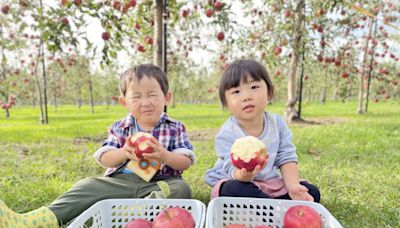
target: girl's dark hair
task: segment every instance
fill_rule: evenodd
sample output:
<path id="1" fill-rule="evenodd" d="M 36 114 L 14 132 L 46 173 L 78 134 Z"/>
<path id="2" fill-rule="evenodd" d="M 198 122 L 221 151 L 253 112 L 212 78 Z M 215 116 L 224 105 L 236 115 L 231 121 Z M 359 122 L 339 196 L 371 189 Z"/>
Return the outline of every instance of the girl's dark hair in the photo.
<path id="1" fill-rule="evenodd" d="M 127 89 L 132 80 L 135 78 L 139 81 L 145 76 L 156 79 L 159 84 L 164 95 L 167 95 L 169 87 L 168 80 L 166 74 L 158 67 L 152 64 L 141 64 L 127 70 L 123 73 L 120 76 L 120 82 L 119 87 L 121 95 L 125 96 L 126 94 Z"/>
<path id="2" fill-rule="evenodd" d="M 256 61 L 254 60 L 236 60 L 227 67 L 224 71 L 222 76 L 220 80 L 219 89 L 219 95 L 221 104 L 225 107 L 227 104 L 225 95 L 225 91 L 235 87 L 239 86 L 241 82 L 248 82 L 250 78 L 257 81 L 261 81 L 262 80 L 266 82 L 268 95 L 268 99 L 271 100 L 274 94 L 274 87 L 267 71 L 266 68 Z"/>

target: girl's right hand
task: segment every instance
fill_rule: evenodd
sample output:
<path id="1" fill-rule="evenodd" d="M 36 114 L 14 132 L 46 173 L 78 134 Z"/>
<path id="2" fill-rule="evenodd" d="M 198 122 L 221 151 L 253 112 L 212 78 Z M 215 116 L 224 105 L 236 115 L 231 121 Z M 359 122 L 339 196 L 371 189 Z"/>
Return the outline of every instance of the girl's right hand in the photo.
<path id="1" fill-rule="evenodd" d="M 265 164 L 260 164 L 262 165 L 258 165 L 252 170 L 248 171 L 248 170 L 244 168 L 240 169 L 235 169 L 233 175 L 235 179 L 241 181 L 246 182 L 250 182 L 254 180 L 254 179 L 260 171 L 261 169 L 265 167 Z"/>

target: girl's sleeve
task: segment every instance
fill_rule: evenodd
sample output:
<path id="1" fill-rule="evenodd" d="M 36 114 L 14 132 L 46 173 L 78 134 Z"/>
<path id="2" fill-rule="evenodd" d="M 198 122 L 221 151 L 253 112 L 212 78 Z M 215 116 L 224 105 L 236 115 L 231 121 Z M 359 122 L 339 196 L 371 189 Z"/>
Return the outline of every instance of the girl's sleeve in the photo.
<path id="1" fill-rule="evenodd" d="M 286 123 L 281 116 L 277 116 L 277 124 L 279 132 L 279 147 L 274 165 L 277 167 L 290 162 L 298 162 L 298 158 L 296 152 L 296 148 L 294 144 L 292 142 L 292 133 Z"/>

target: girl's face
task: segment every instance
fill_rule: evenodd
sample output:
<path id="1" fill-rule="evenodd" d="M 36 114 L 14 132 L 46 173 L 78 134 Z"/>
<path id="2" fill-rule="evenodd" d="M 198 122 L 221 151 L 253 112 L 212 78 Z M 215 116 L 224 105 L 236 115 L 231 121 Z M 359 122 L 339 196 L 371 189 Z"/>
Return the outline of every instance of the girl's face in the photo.
<path id="1" fill-rule="evenodd" d="M 257 120 L 261 120 L 263 115 L 264 110 L 268 102 L 267 84 L 264 80 L 257 81 L 249 77 L 247 82 L 242 81 L 238 87 L 234 87 L 230 89 L 225 91 L 225 94 L 227 106 L 228 109 L 235 118 L 242 124 L 248 121 Z"/>
<path id="2" fill-rule="evenodd" d="M 164 110 L 164 107 L 170 99 L 170 94 L 164 95 L 160 86 L 156 79 L 145 76 L 139 81 L 134 78 L 127 89 L 126 96 L 124 97 L 120 97 L 120 103 L 136 118 L 139 125 L 146 130 L 152 129 L 159 121 L 160 117 Z"/>

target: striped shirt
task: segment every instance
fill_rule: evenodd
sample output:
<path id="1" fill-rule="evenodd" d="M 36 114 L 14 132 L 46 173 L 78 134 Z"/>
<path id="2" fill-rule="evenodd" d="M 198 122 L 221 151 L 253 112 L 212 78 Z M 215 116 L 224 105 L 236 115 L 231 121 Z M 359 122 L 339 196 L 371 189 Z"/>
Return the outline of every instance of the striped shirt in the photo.
<path id="1" fill-rule="evenodd" d="M 196 157 L 193 151 L 193 147 L 189 140 L 185 126 L 180 122 L 168 117 L 167 113 L 162 113 L 159 121 L 153 129 L 148 132 L 154 136 L 169 152 L 183 154 L 187 156 L 192 160 L 192 165 L 195 161 Z M 127 137 L 137 132 L 140 128 L 137 124 L 135 118 L 129 113 L 126 117 L 116 122 L 109 128 L 108 137 L 100 148 L 95 152 L 94 156 L 99 164 L 107 169 L 104 176 L 109 176 L 115 173 L 123 172 L 124 169 L 129 160 L 126 161 L 113 168 L 108 168 L 103 165 L 100 160 L 101 156 L 109 150 L 121 148 L 125 143 Z M 172 169 L 172 168 L 166 165 L 162 164 L 160 169 L 155 176 L 156 177 L 181 176 L 182 171 Z"/>

